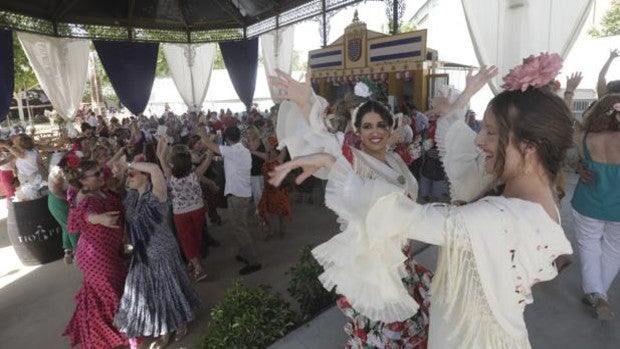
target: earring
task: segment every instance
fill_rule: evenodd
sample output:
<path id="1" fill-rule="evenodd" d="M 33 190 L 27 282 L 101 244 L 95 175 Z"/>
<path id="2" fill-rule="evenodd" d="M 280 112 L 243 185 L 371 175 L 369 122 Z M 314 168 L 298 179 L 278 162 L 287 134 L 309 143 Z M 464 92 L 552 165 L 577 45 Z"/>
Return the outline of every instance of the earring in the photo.
<path id="1" fill-rule="evenodd" d="M 528 175 L 532 173 L 533 169 L 531 162 L 527 161 L 524 162 L 523 170 L 524 174 Z"/>

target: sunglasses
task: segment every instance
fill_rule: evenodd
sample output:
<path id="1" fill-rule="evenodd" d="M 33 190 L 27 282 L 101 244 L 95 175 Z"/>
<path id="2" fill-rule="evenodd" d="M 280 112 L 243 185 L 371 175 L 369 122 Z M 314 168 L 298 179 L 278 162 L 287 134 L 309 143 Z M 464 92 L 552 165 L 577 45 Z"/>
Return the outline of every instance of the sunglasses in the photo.
<path id="1" fill-rule="evenodd" d="M 102 175 L 104 173 L 100 170 L 97 171 L 91 174 L 86 174 L 85 173 L 84 178 L 93 177 L 98 177 Z"/>
<path id="2" fill-rule="evenodd" d="M 142 172 L 136 171 L 134 172 L 128 172 L 127 175 L 129 178 L 132 178 L 139 174 L 145 174 Z"/>

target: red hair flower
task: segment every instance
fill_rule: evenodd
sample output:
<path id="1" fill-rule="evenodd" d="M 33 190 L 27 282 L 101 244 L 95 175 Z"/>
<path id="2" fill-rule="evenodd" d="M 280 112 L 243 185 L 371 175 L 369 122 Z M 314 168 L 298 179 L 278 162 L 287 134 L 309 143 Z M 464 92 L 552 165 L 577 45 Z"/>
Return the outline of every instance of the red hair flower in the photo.
<path id="1" fill-rule="evenodd" d="M 550 81 L 554 80 L 562 67 L 562 58 L 557 54 L 542 53 L 536 57 L 532 55 L 523 60 L 523 64 L 511 69 L 509 73 L 503 78 L 504 84 L 501 86 L 507 91 L 513 91 L 518 90 L 525 91 L 530 87 L 539 88 L 548 85 Z"/>

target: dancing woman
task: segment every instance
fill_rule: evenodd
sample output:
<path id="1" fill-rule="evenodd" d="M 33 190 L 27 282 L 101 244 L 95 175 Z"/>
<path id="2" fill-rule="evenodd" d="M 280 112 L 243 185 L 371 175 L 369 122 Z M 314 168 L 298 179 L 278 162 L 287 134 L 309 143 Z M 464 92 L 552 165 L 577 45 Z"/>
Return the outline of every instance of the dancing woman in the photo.
<path id="1" fill-rule="evenodd" d="M 124 291 L 114 323 L 129 338 L 148 336 L 158 337 L 151 349 L 166 347 L 171 332 L 176 331 L 175 340 L 179 340 L 187 331 L 187 323 L 194 319 L 194 310 L 200 303 L 199 297 L 193 288 L 183 265 L 177 244 L 173 235 L 166 180 L 158 165 L 145 162 L 134 162 L 128 165 L 127 179 L 128 194 L 124 201 L 126 227 L 134 247 Z"/>
<path id="2" fill-rule="evenodd" d="M 585 304 L 592 306 L 598 319 L 608 320 L 614 316 L 609 304 L 607 293 L 620 268 L 620 191 L 617 186 L 620 181 L 620 94 L 607 94 L 602 97 L 586 112 L 584 125 L 577 123 L 574 135 L 574 142 L 580 153 L 584 165 L 591 177 L 589 181 L 579 180 L 572 199 L 573 214 L 581 264 L 582 285 L 585 295 L 583 300 Z"/>
<path id="3" fill-rule="evenodd" d="M 71 212 L 68 219 L 68 230 L 80 232 L 80 237 L 75 255 L 76 262 L 83 274 L 83 284 L 76 297 L 76 309 L 64 333 L 70 337 L 72 347 L 79 344 L 84 349 L 114 348 L 128 344 L 125 336 L 112 324 L 123 290 L 126 274 L 126 265 L 120 254 L 123 236 L 122 224 L 118 222 L 122 207 L 120 201 L 112 194 L 102 189 L 104 185 L 102 170 L 96 161 L 82 160 L 74 154 L 64 159 L 64 171 L 69 183 L 80 190 L 69 203 Z"/>
<path id="4" fill-rule="evenodd" d="M 360 142 L 361 149 L 347 145 L 343 133 L 329 133 L 324 114 L 327 104 L 323 98 L 313 95 L 306 83 L 298 83 L 288 75 L 278 72 L 278 76 L 270 78 L 270 83 L 285 93 L 288 97 L 295 96 L 294 103 L 285 102 L 280 108 L 277 130 L 283 144 L 292 150 L 293 157 L 309 150 L 319 150 L 328 151 L 334 158 L 343 154 L 349 168 L 361 178 L 389 183 L 398 187 L 410 200 L 416 200 L 418 193 L 418 186 L 406 163 L 396 154 L 387 150 L 392 133 L 394 121 L 392 115 L 386 107 L 377 101 L 369 100 L 370 92 L 367 86 L 361 83 L 356 86 L 357 99 L 361 101 L 351 112 L 352 118 L 351 123 Z M 430 286 L 431 272 L 412 258 L 409 244 L 405 243 L 401 251 L 397 252 L 400 264 L 405 272 L 400 276 L 401 282 L 400 286 L 405 287 L 412 300 L 420 305 L 420 309 L 407 317 L 396 320 L 382 321 L 358 311 L 356 305 L 348 300 L 345 292 L 338 292 L 346 296 L 340 297 L 337 304 L 347 317 L 348 322 L 345 326 L 345 332 L 350 336 L 345 345 L 348 348 L 364 348 L 368 343 L 384 347 L 426 348 L 428 332 L 428 307 L 430 303 Z M 298 109 L 310 111 L 304 116 Z"/>
<path id="5" fill-rule="evenodd" d="M 453 191 L 469 202 L 488 183 L 478 171 L 483 169 L 504 184 L 501 196 L 484 197 L 464 206 L 420 205 L 408 199 L 402 189 L 384 181 L 368 180 L 353 172 L 346 158 L 325 154 L 317 154 L 299 158 L 281 166 L 273 174 L 272 183 L 278 184 L 290 170 L 300 167 L 304 170 L 299 181 L 321 168 L 330 168 L 326 202 L 345 224 L 343 232 L 315 249 L 313 253 L 326 270 L 320 279 L 327 288 L 337 285 L 337 292 L 345 295 L 356 309 L 370 318 L 388 322 L 406 319 L 420 307 L 408 294 L 399 280 L 404 271 L 401 265 L 400 248 L 410 238 L 440 246 L 439 263 L 432 285 L 433 302 L 430 311 L 429 348 L 531 348 L 523 316 L 525 305 L 532 302 L 531 285 L 554 278 L 558 274 L 553 262 L 559 255 L 573 253 L 560 225 L 555 188 L 566 152 L 571 145 L 571 114 L 562 100 L 543 88 L 557 73 L 559 56 L 542 55 L 525 61 L 525 65 L 533 63 L 553 72 L 533 79 L 521 79 L 518 74 L 529 69 L 517 69 L 505 78 L 507 89 L 492 99 L 485 113 L 483 130 L 473 140 L 473 132 L 458 131 L 467 129 L 463 119 L 464 108 L 469 98 L 495 74 L 497 70 L 484 68 L 476 75 L 468 74 L 466 90 L 440 113 L 456 121 L 439 135 L 443 159 L 460 159 L 463 164 L 452 163 L 445 168 L 453 186 L 471 185 Z M 537 84 L 521 84 L 522 80 L 533 81 Z"/>

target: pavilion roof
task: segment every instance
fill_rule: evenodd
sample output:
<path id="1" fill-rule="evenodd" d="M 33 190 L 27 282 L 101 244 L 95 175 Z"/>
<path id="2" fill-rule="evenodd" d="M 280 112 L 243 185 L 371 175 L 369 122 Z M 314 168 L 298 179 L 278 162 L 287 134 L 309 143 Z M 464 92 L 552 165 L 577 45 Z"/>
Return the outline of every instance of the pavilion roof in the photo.
<path id="1" fill-rule="evenodd" d="M 274 29 L 296 23 L 358 2 L 361 0 L 0 0 L 0 26 L 20 30 L 61 37 L 73 37 L 94 39 L 167 42 L 216 42 L 236 40 L 254 37 Z"/>

